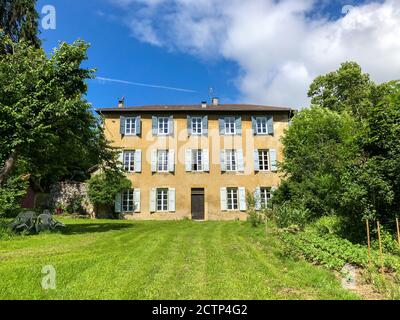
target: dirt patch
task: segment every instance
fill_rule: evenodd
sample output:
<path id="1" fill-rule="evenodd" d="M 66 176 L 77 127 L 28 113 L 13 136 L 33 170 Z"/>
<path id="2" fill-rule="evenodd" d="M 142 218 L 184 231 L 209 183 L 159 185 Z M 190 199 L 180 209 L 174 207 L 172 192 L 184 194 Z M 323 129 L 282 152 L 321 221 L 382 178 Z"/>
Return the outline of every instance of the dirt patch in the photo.
<path id="1" fill-rule="evenodd" d="M 383 294 L 379 293 L 372 285 L 365 282 L 363 274 L 363 269 L 353 266 L 354 273 L 351 285 L 345 286 L 345 288 L 352 292 L 353 292 L 361 297 L 366 300 L 384 300 L 387 298 Z M 335 272 L 336 277 L 342 282 L 346 282 L 345 276 L 339 272 Z"/>

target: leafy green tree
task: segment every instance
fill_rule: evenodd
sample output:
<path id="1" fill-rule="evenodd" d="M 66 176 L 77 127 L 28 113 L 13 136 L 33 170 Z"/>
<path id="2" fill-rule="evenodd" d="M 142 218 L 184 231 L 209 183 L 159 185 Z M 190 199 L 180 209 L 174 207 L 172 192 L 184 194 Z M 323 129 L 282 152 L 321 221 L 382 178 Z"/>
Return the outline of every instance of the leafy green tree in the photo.
<path id="1" fill-rule="evenodd" d="M 115 199 L 115 195 L 123 191 L 131 188 L 131 182 L 125 176 L 121 170 L 115 169 L 107 169 L 101 173 L 93 175 L 88 182 L 88 196 L 92 203 L 97 207 L 100 205 L 109 206 L 113 206 Z"/>
<path id="2" fill-rule="evenodd" d="M 286 178 L 281 187 L 274 194 L 275 201 L 282 203 L 291 201 L 302 205 L 316 215 L 328 214 L 335 208 L 340 201 L 340 196 L 343 191 L 340 180 L 341 174 L 347 163 L 352 161 L 358 153 L 357 146 L 354 145 L 354 138 L 358 130 L 355 119 L 347 113 L 339 114 L 321 107 L 314 106 L 309 109 L 305 109 L 299 112 L 294 118 L 282 141 L 284 146 L 284 155 L 285 161 L 279 166 Z"/>
<path id="3" fill-rule="evenodd" d="M 312 104 L 320 106 L 338 112 L 347 111 L 358 118 L 363 118 L 371 107 L 381 100 L 388 92 L 388 88 L 387 84 L 377 85 L 371 80 L 369 74 L 363 73 L 360 66 L 354 62 L 344 62 L 338 70 L 317 77 L 310 86 L 308 96 L 312 98 Z"/>
<path id="4" fill-rule="evenodd" d="M 305 207 L 316 217 L 331 213 L 336 213 L 348 218 L 354 224 L 364 218 L 377 219 L 384 223 L 392 221 L 400 212 L 400 127 L 400 84 L 395 81 L 377 85 L 370 80 L 369 75 L 363 73 L 356 63 L 346 62 L 336 71 L 317 78 L 311 86 L 309 94 L 312 98 L 313 107 L 299 112 L 294 118 L 283 139 L 285 162 L 280 166 L 285 178 L 279 190 L 274 193 L 274 202 L 281 205 L 286 204 Z"/>
<path id="5" fill-rule="evenodd" d="M 382 100 L 375 104 L 369 109 L 365 119 L 361 124 L 363 128 L 357 140 L 361 150 L 361 155 L 356 163 L 351 164 L 343 178 L 342 182 L 346 187 L 344 194 L 344 201 L 355 215 L 358 210 L 364 212 L 366 216 L 373 217 L 378 217 L 382 222 L 389 221 L 400 213 L 400 148 L 399 144 L 400 138 L 400 84 L 392 83 L 386 86 L 390 92 Z"/>
<path id="6" fill-rule="evenodd" d="M 71 45 L 62 42 L 49 58 L 42 49 L 31 46 L 25 42 L 14 43 L 7 36 L 0 36 L 0 49 L 11 45 L 14 55 L 0 55 L 0 186 L 4 185 L 8 176 L 12 174 L 21 162 L 26 164 L 26 171 L 42 185 L 46 186 L 59 179 L 75 177 L 82 181 L 86 179 L 88 169 L 95 165 L 103 163 L 109 166 L 115 166 L 115 152 L 108 147 L 100 121 L 95 117 L 90 104 L 84 99 L 87 89 L 86 80 L 91 78 L 94 70 L 81 68 L 81 64 L 86 58 L 87 44 L 79 40 Z"/>
<path id="7" fill-rule="evenodd" d="M 0 28 L 3 34 L 7 35 L 11 38 L 13 42 L 26 41 L 37 48 L 42 44 L 38 36 L 38 20 L 39 16 L 36 10 L 35 11 L 36 0 L 0 0 Z M 7 47 L 7 52 L 11 47 Z M 2 47 L 3 51 L 6 48 Z"/>

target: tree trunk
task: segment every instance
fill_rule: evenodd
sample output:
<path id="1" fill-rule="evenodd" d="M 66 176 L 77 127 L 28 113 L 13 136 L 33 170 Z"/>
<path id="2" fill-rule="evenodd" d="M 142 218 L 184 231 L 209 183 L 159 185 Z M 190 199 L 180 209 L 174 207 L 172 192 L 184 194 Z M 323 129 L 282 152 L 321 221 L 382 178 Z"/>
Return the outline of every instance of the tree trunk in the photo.
<path id="1" fill-rule="evenodd" d="M 0 188 L 6 180 L 7 176 L 11 173 L 14 168 L 16 161 L 16 156 L 15 152 L 13 152 L 6 161 L 3 167 L 0 171 Z"/>

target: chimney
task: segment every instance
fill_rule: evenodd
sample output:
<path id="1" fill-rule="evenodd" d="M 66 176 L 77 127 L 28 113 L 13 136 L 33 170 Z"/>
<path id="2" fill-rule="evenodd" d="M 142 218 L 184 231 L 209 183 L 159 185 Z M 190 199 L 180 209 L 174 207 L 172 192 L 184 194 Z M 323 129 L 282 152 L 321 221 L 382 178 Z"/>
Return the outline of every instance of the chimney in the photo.
<path id="1" fill-rule="evenodd" d="M 202 101 L 201 103 L 201 107 L 203 108 L 207 108 L 207 102 L 206 101 Z"/>
<path id="2" fill-rule="evenodd" d="M 218 106 L 219 104 L 219 99 L 215 97 L 213 98 L 212 99 L 212 103 L 214 106 Z"/>
<path id="3" fill-rule="evenodd" d="M 118 108 L 124 108 L 125 102 L 125 97 L 123 97 L 119 100 L 118 104 Z"/>

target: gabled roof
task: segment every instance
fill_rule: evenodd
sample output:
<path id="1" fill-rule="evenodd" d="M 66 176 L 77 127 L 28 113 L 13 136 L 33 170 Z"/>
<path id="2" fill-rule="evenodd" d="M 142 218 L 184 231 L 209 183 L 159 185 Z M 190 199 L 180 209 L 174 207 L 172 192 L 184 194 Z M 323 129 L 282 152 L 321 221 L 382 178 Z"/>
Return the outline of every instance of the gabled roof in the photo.
<path id="1" fill-rule="evenodd" d="M 139 112 L 207 112 L 253 112 L 257 111 L 272 112 L 290 112 L 294 110 L 289 107 L 266 106 L 264 105 L 240 104 L 226 104 L 212 105 L 208 104 L 204 109 L 201 104 L 197 105 L 154 105 L 122 107 L 104 108 L 99 108 L 95 111 L 100 114 L 111 113 Z"/>

